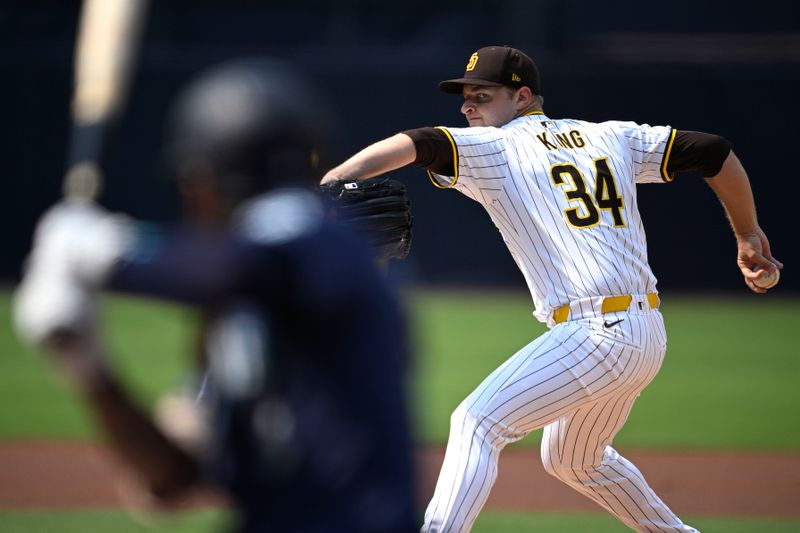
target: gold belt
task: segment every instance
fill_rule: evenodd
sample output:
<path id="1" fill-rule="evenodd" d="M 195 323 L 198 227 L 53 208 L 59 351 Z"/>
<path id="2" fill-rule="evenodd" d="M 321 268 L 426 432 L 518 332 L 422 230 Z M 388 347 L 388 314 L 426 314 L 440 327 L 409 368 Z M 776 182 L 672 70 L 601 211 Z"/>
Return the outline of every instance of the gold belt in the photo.
<path id="1" fill-rule="evenodd" d="M 607 297 L 602 300 L 601 310 L 602 314 L 627 310 L 633 298 L 634 297 L 630 295 L 621 296 Z M 556 324 L 561 323 L 569 319 L 570 311 L 570 305 L 565 305 L 556 309 L 553 314 L 553 318 Z M 651 309 L 655 309 L 659 307 L 660 303 L 660 299 L 656 293 L 650 293 L 646 295 L 648 303 Z"/>

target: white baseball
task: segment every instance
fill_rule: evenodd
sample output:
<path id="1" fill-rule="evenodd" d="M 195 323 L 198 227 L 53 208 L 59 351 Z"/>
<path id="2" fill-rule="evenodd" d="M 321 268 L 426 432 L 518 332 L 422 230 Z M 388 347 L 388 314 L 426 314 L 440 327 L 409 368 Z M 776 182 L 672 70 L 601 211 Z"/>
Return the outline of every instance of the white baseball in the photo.
<path id="1" fill-rule="evenodd" d="M 759 278 L 753 280 L 754 285 L 760 288 L 767 289 L 774 287 L 778 283 L 780 276 L 780 271 L 776 269 L 773 274 L 768 272 L 764 274 Z M 760 270 L 756 272 L 762 272 Z"/>

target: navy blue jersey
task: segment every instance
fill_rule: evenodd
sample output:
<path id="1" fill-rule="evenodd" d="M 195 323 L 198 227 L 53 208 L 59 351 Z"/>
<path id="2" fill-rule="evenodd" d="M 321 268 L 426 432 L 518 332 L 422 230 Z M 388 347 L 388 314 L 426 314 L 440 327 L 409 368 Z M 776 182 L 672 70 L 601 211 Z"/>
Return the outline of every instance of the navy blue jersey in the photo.
<path id="1" fill-rule="evenodd" d="M 326 222 L 316 197 L 308 191 L 288 189 L 255 198 L 238 210 L 228 231 L 152 228 L 141 229 L 135 249 L 117 267 L 109 284 L 116 290 L 154 296 L 199 307 L 204 315 L 203 346 L 214 432 L 209 467 L 216 480 L 228 488 L 241 511 L 243 531 L 318 532 L 398 532 L 415 530 L 412 471 L 404 382 L 408 359 L 405 322 L 396 300 L 358 241 Z"/>

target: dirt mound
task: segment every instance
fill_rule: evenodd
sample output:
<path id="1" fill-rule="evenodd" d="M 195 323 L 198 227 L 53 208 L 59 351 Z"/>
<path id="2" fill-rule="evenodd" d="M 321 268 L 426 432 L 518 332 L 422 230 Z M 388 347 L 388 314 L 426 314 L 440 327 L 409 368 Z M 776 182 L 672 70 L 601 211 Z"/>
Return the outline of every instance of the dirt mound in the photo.
<path id="1" fill-rule="evenodd" d="M 640 469 L 657 492 L 679 515 L 800 517 L 797 496 L 800 492 L 800 454 L 761 453 L 665 452 L 625 452 Z M 123 471 L 105 448 L 97 444 L 45 442 L 0 443 L 0 509 L 117 507 L 122 505 L 117 482 Z M 544 472 L 537 452 L 533 450 L 509 449 L 501 455 L 499 477 L 487 505 L 489 509 L 527 511 L 600 511 L 598 506 L 568 488 Z M 424 504 L 432 493 L 443 455 L 442 448 L 430 447 L 418 450 L 420 504 Z M 190 504 L 219 504 L 220 500 L 209 500 L 206 496 Z"/>

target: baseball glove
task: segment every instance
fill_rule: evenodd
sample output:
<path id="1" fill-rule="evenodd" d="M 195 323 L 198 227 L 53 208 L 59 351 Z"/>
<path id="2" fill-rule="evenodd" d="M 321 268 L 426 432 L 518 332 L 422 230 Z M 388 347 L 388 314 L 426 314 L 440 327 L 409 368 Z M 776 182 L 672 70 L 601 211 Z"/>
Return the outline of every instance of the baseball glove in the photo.
<path id="1" fill-rule="evenodd" d="M 377 260 L 404 259 L 410 251 L 413 221 L 410 210 L 410 203 L 406 193 L 406 187 L 402 182 L 389 178 L 375 178 L 366 180 L 350 181 L 345 180 L 329 182 L 319 186 L 319 190 L 329 205 L 335 219 L 363 238 Z"/>

